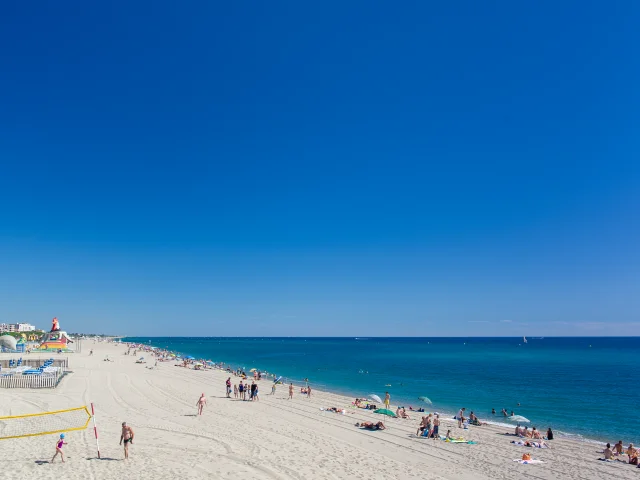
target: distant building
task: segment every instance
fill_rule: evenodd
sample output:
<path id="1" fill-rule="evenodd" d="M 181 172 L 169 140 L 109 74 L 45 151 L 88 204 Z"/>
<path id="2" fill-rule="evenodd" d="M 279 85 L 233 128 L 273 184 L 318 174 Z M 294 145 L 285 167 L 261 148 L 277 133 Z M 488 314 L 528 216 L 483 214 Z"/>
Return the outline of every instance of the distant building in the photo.
<path id="1" fill-rule="evenodd" d="M 27 323 L 22 323 L 10 324 L 2 323 L 0 326 L 0 333 L 12 333 L 16 332 L 20 333 L 25 332 L 31 332 L 36 330 L 35 326 Z"/>
<path id="2" fill-rule="evenodd" d="M 35 331 L 35 326 L 32 325 L 27 323 L 17 323 L 19 324 L 15 324 L 16 330 L 14 331 L 21 332 L 28 332 Z"/>

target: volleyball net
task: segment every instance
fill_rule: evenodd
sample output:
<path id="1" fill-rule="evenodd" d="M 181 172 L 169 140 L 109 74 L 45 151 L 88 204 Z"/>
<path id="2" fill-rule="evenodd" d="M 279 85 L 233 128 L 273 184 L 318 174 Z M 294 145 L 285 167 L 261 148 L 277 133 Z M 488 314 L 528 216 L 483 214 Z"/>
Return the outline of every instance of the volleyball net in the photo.
<path id="1" fill-rule="evenodd" d="M 0 440 L 45 435 L 86 429 L 91 419 L 91 415 L 86 405 L 77 408 L 32 414 L 0 417 Z"/>

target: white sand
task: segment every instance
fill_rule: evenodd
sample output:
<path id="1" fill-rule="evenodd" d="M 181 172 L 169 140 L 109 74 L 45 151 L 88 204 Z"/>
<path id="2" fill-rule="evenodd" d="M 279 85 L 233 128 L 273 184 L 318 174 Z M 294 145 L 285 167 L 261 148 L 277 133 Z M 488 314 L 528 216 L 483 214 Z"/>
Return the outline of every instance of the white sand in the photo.
<path id="1" fill-rule="evenodd" d="M 413 413 L 411 420 L 381 418 L 369 411 L 348 409 L 348 415 L 322 412 L 321 407 L 348 407 L 353 399 L 316 391 L 310 400 L 296 392 L 293 401 L 287 400 L 286 386 L 279 386 L 275 396 L 269 396 L 271 381 L 260 381 L 260 402 L 244 402 L 225 398 L 226 373 L 219 371 L 192 371 L 161 362 L 154 371 L 136 363 L 134 356 L 123 356 L 124 347 L 111 344 L 85 342 L 84 353 L 70 355 L 71 374 L 66 377 L 57 389 L 47 390 L 0 389 L 0 416 L 26 414 L 95 404 L 103 460 L 96 459 L 96 447 L 92 429 L 67 434 L 66 463 L 47 464 L 54 454 L 55 435 L 0 441 L 0 478 L 76 479 L 241 478 L 306 479 L 338 478 L 385 479 L 483 479 L 516 478 L 561 479 L 640 478 L 640 469 L 620 462 L 608 463 L 598 461 L 600 446 L 560 439 L 554 440 L 549 450 L 520 447 L 509 444 L 514 437 L 501 435 L 506 429 L 490 427 L 473 427 L 467 431 L 460 430 L 449 420 L 442 423 L 441 434 L 450 426 L 455 434 L 477 441 L 478 445 L 454 444 L 414 437 L 420 414 Z M 127 421 L 137 434 L 127 462 L 119 442 L 121 421 Z M 353 426 L 357 421 L 376 421 L 382 419 L 388 427 L 386 431 L 367 432 Z M 522 465 L 513 461 L 527 451 L 545 463 L 535 465 Z M 196 401 L 202 392 L 207 394 L 208 404 L 202 417 L 196 417 Z M 106 353 L 112 357 L 113 363 L 102 361 Z M 92 346 L 95 356 L 88 354 Z"/>

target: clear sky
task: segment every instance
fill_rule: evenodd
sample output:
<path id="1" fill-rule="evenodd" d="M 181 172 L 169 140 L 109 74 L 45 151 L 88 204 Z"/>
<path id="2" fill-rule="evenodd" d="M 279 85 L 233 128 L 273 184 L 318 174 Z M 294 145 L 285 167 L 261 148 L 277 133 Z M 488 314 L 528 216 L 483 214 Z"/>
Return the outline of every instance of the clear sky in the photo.
<path id="1" fill-rule="evenodd" d="M 635 1 L 343 2 L 140 2 L 4 2 L 0 8 L 0 263 L 0 322 L 28 321 L 45 328 L 56 315 L 65 330 L 147 335 L 638 335 L 640 327 L 640 3 Z"/>

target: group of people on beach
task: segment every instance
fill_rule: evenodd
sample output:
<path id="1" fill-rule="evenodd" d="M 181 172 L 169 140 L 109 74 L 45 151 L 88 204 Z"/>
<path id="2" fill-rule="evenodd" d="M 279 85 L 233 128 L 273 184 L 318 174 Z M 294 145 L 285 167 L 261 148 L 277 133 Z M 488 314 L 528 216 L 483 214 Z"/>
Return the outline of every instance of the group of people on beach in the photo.
<path id="1" fill-rule="evenodd" d="M 238 385 L 234 384 L 233 387 L 233 392 L 234 398 L 239 399 L 244 401 L 247 400 L 247 393 L 248 395 L 248 401 L 259 401 L 259 390 L 258 386 L 254 380 L 250 385 L 248 382 L 244 383 L 241 379 Z M 227 398 L 231 398 L 232 387 L 231 386 L 231 378 L 229 377 L 226 381 L 226 394 Z"/>
<path id="2" fill-rule="evenodd" d="M 437 414 L 431 414 L 431 413 L 427 416 L 423 416 L 415 436 L 422 436 L 435 439 L 439 438 L 440 416 Z"/>
<path id="3" fill-rule="evenodd" d="M 521 426 L 518 423 L 515 429 L 515 435 L 522 438 L 527 438 L 543 440 L 553 440 L 553 430 L 549 427 L 547 431 L 546 436 L 541 433 L 534 425 L 531 430 L 526 426 Z"/>
<path id="4" fill-rule="evenodd" d="M 625 451 L 624 447 L 621 439 L 612 447 L 608 442 L 603 452 L 604 458 L 600 458 L 600 460 L 607 461 L 625 461 L 620 457 L 627 456 L 627 464 L 635 465 L 640 468 L 638 456 L 639 456 L 639 452 L 631 442 Z"/>

